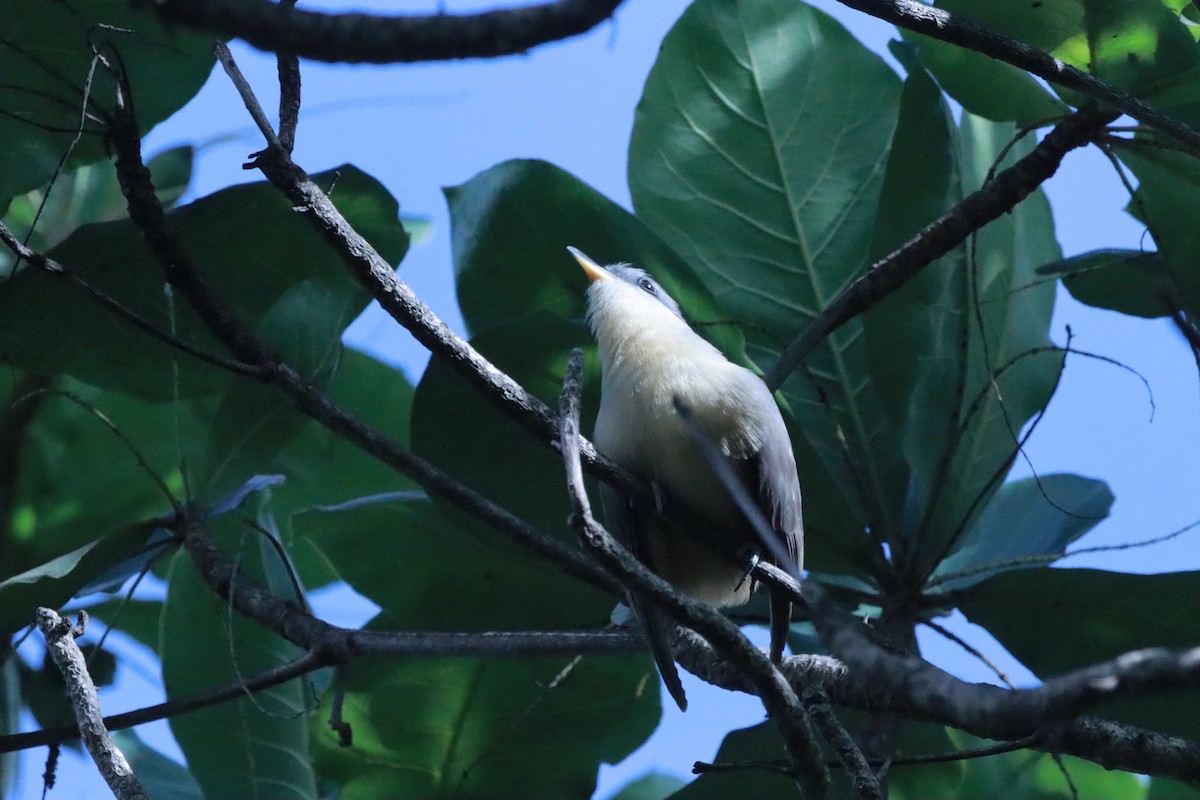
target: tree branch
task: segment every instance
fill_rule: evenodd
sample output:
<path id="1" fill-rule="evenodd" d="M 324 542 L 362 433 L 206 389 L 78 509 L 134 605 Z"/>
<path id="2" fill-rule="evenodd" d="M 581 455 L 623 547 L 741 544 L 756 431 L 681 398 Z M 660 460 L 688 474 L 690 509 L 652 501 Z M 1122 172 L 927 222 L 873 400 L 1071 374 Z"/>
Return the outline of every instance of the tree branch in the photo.
<path id="1" fill-rule="evenodd" d="M 1200 155 L 1200 131 L 1101 79 L 1081 70 L 1021 41 L 972 20 L 914 0 L 839 0 L 843 5 L 904 28 L 930 37 L 966 48 L 1006 63 L 1056 84 L 1079 92 L 1139 121 L 1182 144 L 1194 154 Z"/>
<path id="2" fill-rule="evenodd" d="M 224 39 L 240 38 L 258 49 L 326 62 L 361 63 L 403 63 L 498 57 L 523 53 L 533 47 L 583 34 L 612 16 L 623 0 L 558 0 L 531 6 L 495 9 L 480 13 L 460 15 L 386 16 L 357 13 L 333 14 L 303 10 L 265 0 L 134 0 L 134 6 L 148 7 L 164 20 Z"/>
<path id="3" fill-rule="evenodd" d="M 878 262 L 840 294 L 802 329 L 799 335 L 788 344 L 763 379 L 772 390 L 777 389 L 805 357 L 830 334 L 846 322 L 872 308 L 917 275 L 921 270 L 965 240 L 971 234 L 1008 212 L 1054 174 L 1068 152 L 1088 143 L 1097 130 L 1117 118 L 1114 113 L 1084 109 L 1067 116 L 1029 153 L 926 227 L 913 238 Z"/>
<path id="4" fill-rule="evenodd" d="M 101 713 L 96 688 L 87 669 L 86 659 L 75 641 L 76 636 L 82 635 L 87 619 L 86 612 L 81 612 L 78 625 L 74 626 L 51 609 L 38 607 L 36 614 L 38 627 L 45 639 L 49 654 L 65 679 L 68 698 L 74 710 L 78 729 L 91 756 L 104 779 L 118 800 L 149 800 L 148 796 L 120 750 L 113 742 L 105 726 Z"/>
<path id="5" fill-rule="evenodd" d="M 238 360 L 253 367 L 257 379 L 278 389 L 297 409 L 396 470 L 535 553 L 550 559 L 566 572 L 610 593 L 616 590 L 611 580 L 584 555 L 532 526 L 379 433 L 309 384 L 302 376 L 264 345 L 237 313 L 207 282 L 192 260 L 166 229 L 164 213 L 141 155 L 141 144 L 123 76 L 118 76 L 118 106 L 109 130 L 109 142 L 116 156 L 117 175 L 131 216 L 162 268 L 165 280 L 178 290 L 208 329 Z"/>
<path id="6" fill-rule="evenodd" d="M 1064 724 L 1047 727 L 1039 732 L 1040 738 L 1028 745 L 1032 750 L 1076 756 L 1099 764 L 1107 768 L 1189 781 L 1200 781 L 1200 744 L 1182 738 L 1119 723 L 1082 716 Z M 866 711 L 887 710 L 907 719 L 948 725 L 983 738 L 995 738 L 989 719 L 964 718 L 951 703 L 942 702 L 936 694 L 908 694 L 871 675 L 850 669 L 845 663 L 831 656 L 801 655 L 784 658 L 780 669 L 794 687 L 820 686 L 835 704 Z M 739 670 L 721 657 L 698 634 L 678 627 L 672 645 L 677 660 L 690 672 L 717 687 L 754 694 L 754 688 Z M 1007 690 L 984 684 L 966 684 L 929 665 L 925 665 L 946 680 L 986 694 L 1009 694 Z"/>

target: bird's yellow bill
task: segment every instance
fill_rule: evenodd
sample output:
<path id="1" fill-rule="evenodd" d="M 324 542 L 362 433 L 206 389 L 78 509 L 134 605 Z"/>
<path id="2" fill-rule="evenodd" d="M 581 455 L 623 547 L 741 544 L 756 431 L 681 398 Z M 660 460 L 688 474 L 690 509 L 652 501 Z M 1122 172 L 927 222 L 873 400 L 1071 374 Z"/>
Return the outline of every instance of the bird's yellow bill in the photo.
<path id="1" fill-rule="evenodd" d="M 568 245 L 567 249 L 574 257 L 592 282 L 610 279 L 613 277 L 611 273 L 595 262 L 589 257 L 581 251 L 574 247 Z"/>

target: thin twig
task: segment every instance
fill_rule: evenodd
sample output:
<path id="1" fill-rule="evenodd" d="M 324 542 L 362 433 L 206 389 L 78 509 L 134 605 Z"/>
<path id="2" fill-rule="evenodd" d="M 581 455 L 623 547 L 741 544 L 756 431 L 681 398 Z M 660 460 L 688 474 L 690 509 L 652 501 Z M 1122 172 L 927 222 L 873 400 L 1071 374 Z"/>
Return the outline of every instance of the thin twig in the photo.
<path id="1" fill-rule="evenodd" d="M 62 674 L 66 684 L 68 698 L 74 710 L 79 732 L 89 753 L 106 782 L 118 800 L 150 800 L 148 796 L 120 750 L 112 740 L 104 723 L 95 686 L 86 666 L 85 659 L 76 642 L 76 637 L 82 635 L 87 619 L 86 612 L 81 612 L 78 624 L 73 625 L 49 608 L 37 608 L 37 624 L 44 638 L 51 658 Z"/>

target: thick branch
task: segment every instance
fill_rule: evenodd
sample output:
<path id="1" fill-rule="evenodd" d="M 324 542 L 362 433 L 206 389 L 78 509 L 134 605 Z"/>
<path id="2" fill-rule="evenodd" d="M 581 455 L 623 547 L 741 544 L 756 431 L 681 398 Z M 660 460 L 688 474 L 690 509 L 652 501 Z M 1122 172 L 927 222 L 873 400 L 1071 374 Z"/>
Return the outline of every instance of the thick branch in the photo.
<path id="1" fill-rule="evenodd" d="M 1079 92 L 1139 121 L 1182 144 L 1193 153 L 1200 154 L 1200 131 L 1098 78 L 1023 42 L 972 20 L 914 0 L 838 0 L 844 5 L 909 30 L 943 41 L 961 46 L 1017 67 L 1048 81 Z"/>
<path id="2" fill-rule="evenodd" d="M 51 658 L 62 674 L 66 685 L 68 699 L 74 710 L 79 731 L 89 752 L 106 782 L 118 800 L 149 800 L 148 796 L 120 750 L 113 742 L 103 721 L 96 688 L 87 669 L 86 659 L 75 641 L 75 637 L 82 634 L 87 618 L 86 612 L 81 613 L 78 628 L 49 608 L 37 608 L 37 624 L 45 640 Z"/>
<path id="3" fill-rule="evenodd" d="M 1081 109 L 1067 117 L 1043 138 L 1032 151 L 922 230 L 912 239 L 876 263 L 861 277 L 848 287 L 802 329 L 801 333 L 786 346 L 764 378 L 769 387 L 776 390 L 803 359 L 832 332 L 851 319 L 872 308 L 917 275 L 920 271 L 964 241 L 968 236 L 1012 209 L 1055 173 L 1067 153 L 1088 143 L 1099 128 L 1116 118 L 1112 113 Z"/>
<path id="4" fill-rule="evenodd" d="M 1041 730 L 1041 738 L 1029 744 L 1030 749 L 1079 757 L 1112 769 L 1189 781 L 1200 781 L 1200 744 L 1183 738 L 1087 716 Z M 890 683 L 852 669 L 835 657 L 804 655 L 785 658 L 780 668 L 793 686 L 822 688 L 834 704 L 858 709 L 890 711 L 906 719 L 949 725 L 984 738 L 996 738 L 995 727 L 986 719 L 964 719 L 953 705 L 941 702 L 937 696 L 923 694 L 915 696 L 895 691 Z M 755 694 L 753 687 L 737 668 L 716 654 L 711 646 L 694 633 L 681 628 L 676 631 L 672 649 L 679 663 L 698 677 L 721 688 Z M 964 684 L 967 688 L 989 694 L 1009 692 L 987 684 Z M 961 683 L 950 676 L 942 674 L 946 680 Z"/>
<path id="5" fill-rule="evenodd" d="M 623 0 L 559 0 L 532 6 L 496 9 L 480 13 L 460 15 L 386 16 L 357 13 L 333 14 L 303 10 L 267 0 L 134 0 L 134 4 L 152 8 L 161 18 L 223 39 L 240 38 L 258 49 L 326 62 L 363 63 L 402 63 L 497 57 L 523 53 L 535 46 L 580 35 L 612 16 Z"/>

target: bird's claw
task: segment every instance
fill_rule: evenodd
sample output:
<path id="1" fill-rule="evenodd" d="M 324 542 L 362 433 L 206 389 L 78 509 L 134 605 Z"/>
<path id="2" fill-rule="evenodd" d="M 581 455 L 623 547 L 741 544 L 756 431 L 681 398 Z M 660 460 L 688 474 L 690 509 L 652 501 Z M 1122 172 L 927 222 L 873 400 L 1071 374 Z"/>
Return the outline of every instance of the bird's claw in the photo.
<path id="1" fill-rule="evenodd" d="M 739 591 L 742 587 L 760 561 L 760 555 L 756 552 L 752 552 L 746 561 L 745 569 L 741 578 L 735 588 L 735 592 Z"/>

